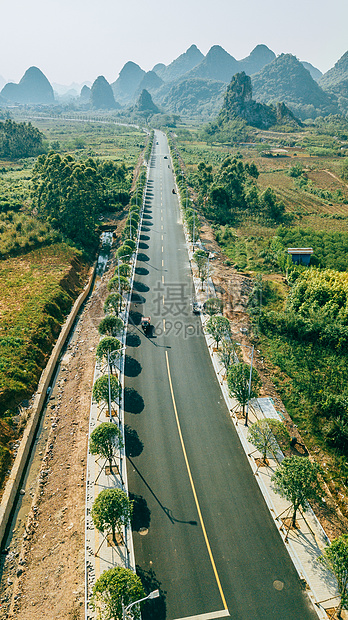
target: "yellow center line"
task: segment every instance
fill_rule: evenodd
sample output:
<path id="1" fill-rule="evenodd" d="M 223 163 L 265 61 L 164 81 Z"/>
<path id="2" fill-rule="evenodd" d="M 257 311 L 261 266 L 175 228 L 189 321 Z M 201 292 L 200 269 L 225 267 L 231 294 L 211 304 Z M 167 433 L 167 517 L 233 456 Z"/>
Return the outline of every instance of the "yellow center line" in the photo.
<path id="1" fill-rule="evenodd" d="M 166 331 L 165 328 L 165 319 L 163 319 L 163 327 L 164 333 Z"/>
<path id="2" fill-rule="evenodd" d="M 163 249 L 163 245 L 162 248 L 162 254 L 164 250 Z"/>
<path id="3" fill-rule="evenodd" d="M 164 283 L 164 275 L 162 275 L 162 283 Z"/>
<path id="4" fill-rule="evenodd" d="M 176 421 L 183 453 L 186 466 L 192 490 L 202 530 L 208 552 L 215 577 L 224 608 L 227 610 L 227 603 L 222 588 L 213 556 L 207 534 L 202 515 L 193 479 L 189 464 L 178 415 L 174 394 L 169 364 L 168 353 L 169 352 L 165 351 L 166 360 L 169 383 Z"/>
<path id="5" fill-rule="evenodd" d="M 164 262 L 162 258 L 162 268 L 164 266 Z"/>

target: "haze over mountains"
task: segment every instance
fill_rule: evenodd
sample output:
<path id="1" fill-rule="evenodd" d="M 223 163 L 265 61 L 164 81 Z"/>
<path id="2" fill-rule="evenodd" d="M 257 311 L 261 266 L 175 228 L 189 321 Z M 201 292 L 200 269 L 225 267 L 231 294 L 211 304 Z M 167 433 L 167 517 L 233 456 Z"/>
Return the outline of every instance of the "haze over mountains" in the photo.
<path id="1" fill-rule="evenodd" d="M 257 45 L 245 59 L 237 60 L 219 45 L 214 45 L 205 56 L 195 45 L 191 45 L 186 51 L 168 65 L 158 62 L 148 73 L 132 61 L 126 63 L 115 81 L 110 85 L 102 75 L 98 77 L 91 89 L 86 85 L 78 92 L 78 84 L 69 87 L 58 86 L 55 93 L 50 83 L 41 71 L 35 67 L 28 69 L 18 84 L 9 83 L 3 86 L 0 95 L 0 105 L 27 104 L 39 104 L 50 105 L 70 102 L 79 107 L 90 107 L 96 109 L 133 109 L 144 90 L 151 94 L 155 107 L 167 113 L 173 113 L 192 118 L 212 118 L 217 115 L 222 105 L 227 86 L 235 74 L 243 72 L 251 77 L 254 99 L 267 105 L 283 102 L 301 119 L 314 118 L 319 115 L 348 112 L 348 52 L 324 75 L 309 63 L 300 61 L 292 54 L 282 54 L 278 57 L 265 45 Z"/>

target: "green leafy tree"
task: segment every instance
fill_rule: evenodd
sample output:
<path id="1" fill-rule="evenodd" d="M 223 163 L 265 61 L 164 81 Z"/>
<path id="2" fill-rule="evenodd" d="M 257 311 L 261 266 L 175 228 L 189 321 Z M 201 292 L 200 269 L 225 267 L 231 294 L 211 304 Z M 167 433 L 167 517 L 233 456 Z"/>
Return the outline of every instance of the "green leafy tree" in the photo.
<path id="1" fill-rule="evenodd" d="M 99 455 L 108 460 L 110 469 L 112 469 L 112 462 L 115 456 L 117 450 L 121 449 L 123 446 L 122 434 L 117 425 L 111 422 L 105 422 L 96 427 L 91 434 L 89 442 L 89 450 L 92 455 Z"/>
<path id="2" fill-rule="evenodd" d="M 122 319 L 119 318 L 113 315 L 108 315 L 102 319 L 99 324 L 98 329 L 99 334 L 108 336 L 115 337 L 122 332 L 124 325 Z"/>
<path id="3" fill-rule="evenodd" d="M 130 259 L 133 253 L 133 250 L 131 246 L 123 244 L 117 251 L 116 253 L 116 257 L 123 261 L 126 261 L 124 260 L 130 261 Z"/>
<path id="4" fill-rule="evenodd" d="M 136 244 L 134 240 L 132 239 L 126 238 L 123 243 L 124 246 L 128 246 L 134 252 L 136 248 Z"/>
<path id="5" fill-rule="evenodd" d="M 225 317 L 217 315 L 218 316 L 213 316 L 207 321 L 206 328 L 207 332 L 214 338 L 216 342 L 217 348 L 219 347 L 219 343 L 222 339 L 230 336 L 230 325 L 229 320 Z"/>
<path id="6" fill-rule="evenodd" d="M 257 420 L 249 429 L 248 439 L 261 453 L 263 462 L 266 462 L 267 453 L 270 452 L 275 458 L 278 448 L 278 441 L 281 440 L 289 439 L 289 434 L 284 424 L 277 420 L 269 418 Z"/>
<path id="7" fill-rule="evenodd" d="M 111 336 L 106 336 L 101 339 L 97 347 L 96 352 L 96 357 L 98 361 L 107 360 L 109 356 L 109 362 L 111 370 L 114 366 L 115 359 L 119 357 L 121 353 L 122 345 L 120 341 L 116 338 Z"/>
<path id="8" fill-rule="evenodd" d="M 117 274 L 114 277 L 109 280 L 107 287 L 109 291 L 116 291 L 120 290 L 121 294 L 126 291 L 130 291 L 130 286 L 129 279 L 121 274 L 119 278 Z"/>
<path id="9" fill-rule="evenodd" d="M 261 387 L 261 380 L 255 368 L 252 368 L 250 395 L 249 394 L 250 366 L 246 363 L 242 362 L 240 363 L 231 365 L 228 370 L 227 375 L 227 382 L 230 393 L 237 401 L 242 408 L 243 416 L 245 416 L 245 407 L 250 399 L 257 398 Z"/>
<path id="10" fill-rule="evenodd" d="M 205 311 L 211 316 L 222 313 L 223 309 L 223 304 L 222 300 L 214 297 L 215 298 L 210 298 L 205 301 L 204 307 Z"/>
<path id="11" fill-rule="evenodd" d="M 98 404 L 102 402 L 109 403 L 109 379 L 107 375 L 103 375 L 96 380 L 93 387 L 93 398 Z M 117 403 L 120 397 L 121 393 L 121 386 L 116 376 L 111 375 L 110 380 L 111 402 Z"/>
<path id="12" fill-rule="evenodd" d="M 123 620 L 122 602 L 125 608 L 130 604 L 145 597 L 145 593 L 139 577 L 130 569 L 119 566 L 103 572 L 94 585 L 91 600 L 92 609 L 98 613 L 98 620 Z M 133 616 L 136 620 L 140 620 L 140 613 L 136 605 L 132 609 Z"/>
<path id="13" fill-rule="evenodd" d="M 8 159 L 13 159 L 37 156 L 45 150 L 43 141 L 45 136 L 36 128 L 30 123 L 17 123 L 9 119 L 4 121 L 0 121 L 0 157 Z"/>
<path id="14" fill-rule="evenodd" d="M 104 304 L 104 308 L 103 308 L 105 313 L 115 313 L 117 317 L 122 308 L 122 295 L 117 292 L 112 292 L 107 298 Z"/>
<path id="15" fill-rule="evenodd" d="M 52 152 L 47 155 L 42 155 L 38 158 L 33 170 L 32 183 L 32 196 L 33 206 L 37 211 L 38 217 L 49 222 L 53 228 L 57 229 L 73 241 L 87 248 L 95 245 L 98 237 L 96 227 L 103 204 L 103 194 L 104 190 L 103 181 L 93 160 L 86 160 L 86 162 L 76 161 L 69 155 L 62 157 L 56 153 Z"/>
<path id="16" fill-rule="evenodd" d="M 105 489 L 98 495 L 93 504 L 91 515 L 95 526 L 101 532 L 111 529 L 112 533 L 112 538 L 115 545 L 117 544 L 116 537 L 116 530 L 118 530 L 121 535 L 121 527 L 129 522 L 132 512 L 132 502 L 130 501 L 126 492 L 120 489 Z"/>
<path id="17" fill-rule="evenodd" d="M 307 502 L 312 499 L 317 500 L 321 497 L 322 491 L 318 476 L 321 472 L 321 467 L 317 464 L 304 457 L 292 456 L 284 459 L 272 477 L 272 481 L 276 492 L 286 499 L 291 502 L 293 508 L 292 521 L 292 526 L 296 527 L 296 516 L 298 509 L 302 508 L 305 511 L 307 507 Z"/>
<path id="18" fill-rule="evenodd" d="M 197 250 L 193 255 L 193 259 L 195 262 L 197 266 L 198 270 L 198 274 L 202 284 L 202 291 L 203 289 L 203 284 L 207 276 L 207 253 L 203 250 Z"/>
<path id="19" fill-rule="evenodd" d="M 131 270 L 131 266 L 129 264 L 125 263 L 122 263 L 118 265 L 118 266 L 115 270 L 114 275 L 118 277 L 118 273 L 121 276 L 128 278 L 130 277 Z"/>
<path id="20" fill-rule="evenodd" d="M 347 610 L 348 604 L 348 534 L 344 534 L 333 540 L 331 544 L 324 549 L 323 555 L 318 558 L 319 562 L 320 562 L 333 573 L 337 580 L 340 597 L 340 602 L 336 612 L 338 618 L 341 618 L 341 612 L 343 608 Z"/>
<path id="21" fill-rule="evenodd" d="M 223 338 L 222 341 L 222 349 L 219 354 L 220 358 L 221 361 L 224 366 L 226 372 L 227 372 L 230 366 L 234 361 L 235 355 L 235 351 L 233 342 L 228 338 Z"/>

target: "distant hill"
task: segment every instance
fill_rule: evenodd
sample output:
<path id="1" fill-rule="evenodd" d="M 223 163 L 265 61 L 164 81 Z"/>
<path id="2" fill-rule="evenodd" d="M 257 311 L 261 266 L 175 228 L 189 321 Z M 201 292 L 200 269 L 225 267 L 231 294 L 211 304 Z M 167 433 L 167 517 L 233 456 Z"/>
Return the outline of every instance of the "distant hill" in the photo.
<path id="1" fill-rule="evenodd" d="M 322 75 L 323 75 L 321 71 L 315 67 L 310 63 L 305 61 L 301 61 L 302 65 L 308 70 L 312 78 L 317 82 L 319 82 L 320 79 Z"/>
<path id="2" fill-rule="evenodd" d="M 337 62 L 333 67 L 320 78 L 319 84 L 327 92 L 335 94 L 338 98 L 340 107 L 346 112 L 348 111 L 348 50 Z"/>
<path id="3" fill-rule="evenodd" d="M 104 76 L 99 76 L 94 82 L 91 88 L 90 95 L 90 103 L 93 109 L 103 109 L 107 110 L 116 109 L 120 109 L 121 106 L 115 101 L 114 95 L 111 86 L 107 81 Z"/>
<path id="4" fill-rule="evenodd" d="M 204 58 L 202 52 L 198 49 L 196 45 L 191 45 L 187 50 L 167 66 L 162 64 L 156 65 L 153 69 L 164 82 L 173 82 L 190 71 L 200 63 Z"/>
<path id="5" fill-rule="evenodd" d="M 220 124 L 226 122 L 237 119 L 242 119 L 249 125 L 261 129 L 268 129 L 273 126 L 278 125 L 290 125 L 298 128 L 301 124 L 291 111 L 287 107 L 284 103 L 278 103 L 275 105 L 267 105 L 254 101 L 252 97 L 252 87 L 251 78 L 245 74 L 245 71 L 234 75 L 227 89 L 224 99 L 223 105 L 219 115 Z"/>
<path id="6" fill-rule="evenodd" d="M 218 114 L 223 101 L 223 97 L 226 87 L 226 83 L 198 78 L 191 78 L 173 84 L 161 101 L 162 104 L 165 109 L 175 114 L 185 115 L 194 118 L 198 117 L 202 118 L 210 118 Z"/>
<path id="7" fill-rule="evenodd" d="M 0 75 L 0 89 L 2 89 L 5 85 L 8 82 L 3 78 L 4 77 Z"/>
<path id="8" fill-rule="evenodd" d="M 157 91 L 164 83 L 163 79 L 162 79 L 153 71 L 148 71 L 143 77 L 136 91 L 139 95 L 144 89 L 152 93 Z"/>
<path id="9" fill-rule="evenodd" d="M 119 76 L 116 81 L 111 84 L 115 99 L 122 105 L 129 105 L 133 100 L 135 94 L 139 87 L 142 80 L 145 75 L 145 71 L 140 66 L 130 60 L 124 66 L 120 72 Z"/>
<path id="10" fill-rule="evenodd" d="M 276 57 L 275 53 L 269 49 L 266 45 L 261 44 L 256 46 L 252 51 L 249 56 L 239 61 L 238 62 L 238 72 L 244 71 L 248 75 L 252 75 L 258 72 L 263 69 L 263 67 L 273 61 Z"/>
<path id="11" fill-rule="evenodd" d="M 54 104 L 54 92 L 50 83 L 41 70 L 36 67 L 31 67 L 26 71 L 19 84 L 11 83 L 7 83 L 1 91 L 1 95 L 7 102 L 23 104 Z"/>
<path id="12" fill-rule="evenodd" d="M 85 103 L 89 102 L 90 97 L 91 93 L 91 88 L 90 88 L 85 84 L 82 88 L 80 94 L 80 98 L 81 102 Z"/>
<path id="13" fill-rule="evenodd" d="M 158 114 L 160 111 L 153 101 L 151 96 L 149 92 L 144 88 L 137 100 L 137 101 L 133 107 L 133 111 L 136 115 L 139 114 L 147 116 L 154 114 Z"/>
<path id="14" fill-rule="evenodd" d="M 198 78 L 202 78 L 229 83 L 232 77 L 238 70 L 238 61 L 220 46 L 215 44 L 209 51 L 203 60 L 195 67 L 185 75 L 185 79 Z"/>
<path id="15" fill-rule="evenodd" d="M 322 115 L 334 114 L 338 112 L 338 107 L 336 98 L 323 91 L 320 87 L 313 79 L 310 74 L 296 57 L 290 54 L 282 54 L 264 67 L 260 72 L 252 76 L 252 83 L 255 99 L 262 102 L 269 103 L 273 103 L 281 101 L 285 102 L 296 115 L 303 119 L 316 117 Z"/>

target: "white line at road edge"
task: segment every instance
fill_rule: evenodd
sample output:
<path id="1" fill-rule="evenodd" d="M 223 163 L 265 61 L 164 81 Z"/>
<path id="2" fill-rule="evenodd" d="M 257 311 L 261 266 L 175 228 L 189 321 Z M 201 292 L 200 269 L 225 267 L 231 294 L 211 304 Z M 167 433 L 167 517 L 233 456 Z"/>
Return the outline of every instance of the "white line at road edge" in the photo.
<path id="1" fill-rule="evenodd" d="M 220 610 L 222 611 L 213 612 L 205 614 L 198 615 L 177 619 L 175 620 L 213 620 L 217 618 L 230 617 L 229 611 L 227 610 Z"/>

